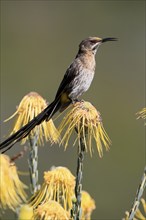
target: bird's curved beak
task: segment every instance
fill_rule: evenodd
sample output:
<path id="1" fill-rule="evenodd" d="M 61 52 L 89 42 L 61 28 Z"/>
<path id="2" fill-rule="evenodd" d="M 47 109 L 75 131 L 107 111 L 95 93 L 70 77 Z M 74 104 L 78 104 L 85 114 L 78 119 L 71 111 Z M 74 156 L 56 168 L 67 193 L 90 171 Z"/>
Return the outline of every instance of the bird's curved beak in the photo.
<path id="1" fill-rule="evenodd" d="M 119 39 L 115 38 L 104 38 L 100 41 L 103 43 L 109 41 L 117 41 Z"/>

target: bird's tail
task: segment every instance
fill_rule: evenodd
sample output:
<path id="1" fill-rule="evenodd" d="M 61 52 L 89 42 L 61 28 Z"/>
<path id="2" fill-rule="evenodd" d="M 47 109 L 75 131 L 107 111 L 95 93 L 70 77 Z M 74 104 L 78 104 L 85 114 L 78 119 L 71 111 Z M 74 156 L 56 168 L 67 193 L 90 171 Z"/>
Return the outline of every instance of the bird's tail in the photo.
<path id="1" fill-rule="evenodd" d="M 8 150 L 17 142 L 18 142 L 27 136 L 31 131 L 34 127 L 40 124 L 45 120 L 50 120 L 55 113 L 60 109 L 61 105 L 60 100 L 58 99 L 56 99 L 49 105 L 39 114 L 33 119 L 19 130 L 4 141 L 5 142 L 0 143 L 0 152 L 1 150 L 3 154 L 4 153 Z"/>

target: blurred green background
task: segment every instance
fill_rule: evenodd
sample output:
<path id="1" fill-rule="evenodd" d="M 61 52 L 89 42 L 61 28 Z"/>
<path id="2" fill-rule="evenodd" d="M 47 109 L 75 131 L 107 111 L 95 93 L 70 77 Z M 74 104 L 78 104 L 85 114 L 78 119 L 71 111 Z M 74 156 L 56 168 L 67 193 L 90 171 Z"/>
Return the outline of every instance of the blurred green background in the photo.
<path id="1" fill-rule="evenodd" d="M 101 112 L 105 128 L 112 141 L 112 145 L 109 152 L 104 152 L 104 157 L 100 159 L 94 146 L 95 151 L 92 159 L 89 154 L 85 154 L 83 180 L 83 189 L 89 192 L 96 202 L 96 210 L 93 212 L 92 219 L 103 220 L 117 220 L 123 218 L 125 210 L 129 210 L 134 200 L 137 188 L 141 179 L 145 161 L 145 138 L 144 123 L 141 119 L 137 121 L 135 113 L 140 110 L 145 106 L 145 1 L 141 0 L 133 1 L 68 1 L 5 1 L 1 1 L 1 122 L 13 113 L 24 95 L 32 91 L 36 91 L 51 103 L 54 97 L 59 84 L 68 66 L 72 61 L 78 50 L 78 45 L 81 40 L 89 36 L 108 37 L 117 37 L 119 41 L 106 43 L 100 47 L 96 56 L 97 64 L 96 72 L 94 80 L 90 89 L 82 98 L 91 102 Z M 67 166 L 75 176 L 77 162 L 77 147 L 70 146 L 64 153 L 63 145 L 60 148 L 56 145 L 49 147 L 50 143 L 46 143 L 44 147 L 39 148 L 39 172 L 40 184 L 43 179 L 43 171 L 49 170 L 52 165 L 59 166 Z M 15 161 L 20 171 L 27 171 L 27 154 L 21 160 Z M 13 122 L 9 122 L 1 125 L 1 136 L 7 135 L 11 128 Z M 17 145 L 7 153 L 12 156 L 20 151 L 21 147 Z M 7 212 L 2 219 L 12 219 L 13 213 Z M 30 180 L 28 176 L 22 176 L 23 181 L 28 184 Z"/>

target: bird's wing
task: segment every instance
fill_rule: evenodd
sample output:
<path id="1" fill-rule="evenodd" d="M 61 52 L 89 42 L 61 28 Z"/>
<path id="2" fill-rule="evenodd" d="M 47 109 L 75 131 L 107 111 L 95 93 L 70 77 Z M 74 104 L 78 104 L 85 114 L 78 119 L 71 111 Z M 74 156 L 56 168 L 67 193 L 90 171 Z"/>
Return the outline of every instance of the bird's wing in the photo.
<path id="1" fill-rule="evenodd" d="M 76 67 L 77 67 L 77 63 L 75 59 L 74 61 L 68 68 L 64 76 L 62 81 L 61 82 L 56 94 L 55 99 L 61 96 L 61 94 L 65 92 L 69 93 L 72 87 L 72 83 L 78 71 Z"/>

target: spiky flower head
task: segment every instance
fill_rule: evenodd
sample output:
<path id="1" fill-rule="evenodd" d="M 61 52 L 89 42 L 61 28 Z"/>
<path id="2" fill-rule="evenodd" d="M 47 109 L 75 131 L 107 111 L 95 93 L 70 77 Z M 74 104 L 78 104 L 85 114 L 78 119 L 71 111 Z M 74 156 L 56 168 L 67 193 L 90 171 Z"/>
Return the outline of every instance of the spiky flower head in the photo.
<path id="1" fill-rule="evenodd" d="M 50 170 L 52 171 L 44 172 L 44 182 L 42 186 L 38 192 L 32 197 L 30 201 L 30 205 L 31 205 L 35 208 L 40 204 L 43 202 L 46 202 L 52 200 L 56 201 L 61 204 L 64 209 L 67 210 L 71 208 L 72 206 L 72 198 L 74 194 L 75 181 L 75 177 L 72 174 L 67 168 L 63 167 L 54 167 Z"/>
<path id="2" fill-rule="evenodd" d="M 65 209 L 63 209 L 63 208 L 58 202 L 54 201 L 50 201 L 46 202 L 38 206 L 38 207 L 35 211 L 34 216 L 34 220 L 69 220 L 69 215 Z"/>
<path id="3" fill-rule="evenodd" d="M 15 162 L 11 162 L 9 157 L 7 155 L 1 154 L 0 155 L 0 207 L 3 209 L 9 208 L 13 210 L 14 211 L 16 211 L 16 208 L 24 201 L 26 201 L 26 194 L 24 190 L 26 188 L 27 188 L 20 180 L 17 172 L 17 168 L 14 163 Z"/>
<path id="4" fill-rule="evenodd" d="M 35 117 L 42 111 L 47 107 L 46 99 L 45 101 L 38 93 L 34 92 L 30 92 L 30 93 L 23 97 L 15 113 L 7 119 L 5 121 L 12 119 L 15 115 L 17 118 L 11 133 L 12 134 L 18 131 L 21 127 L 25 125 Z M 38 142 L 39 146 L 40 145 L 44 143 L 44 137 L 47 142 L 49 140 L 54 143 L 54 142 L 58 142 L 58 133 L 52 120 L 50 120 L 47 122 L 45 121 L 41 123 L 41 124 L 37 126 L 31 131 L 30 135 L 33 137 L 37 134 L 39 135 Z M 23 145 L 28 138 L 29 137 L 27 137 L 21 140 Z"/>
<path id="5" fill-rule="evenodd" d="M 88 192 L 84 191 L 82 191 L 82 198 L 81 205 L 82 211 L 82 215 L 81 219 L 84 220 L 89 220 L 91 219 L 91 215 L 94 209 L 96 208 L 95 203 L 95 202 L 91 197 Z"/>
<path id="6" fill-rule="evenodd" d="M 101 115 L 91 103 L 83 101 L 79 102 L 76 102 L 72 107 L 72 108 L 65 116 L 60 125 L 58 130 L 60 134 L 65 130 L 61 143 L 65 142 L 65 149 L 67 148 L 71 135 L 75 129 L 77 132 L 77 137 L 75 140 L 74 145 L 78 139 L 80 145 L 80 138 L 83 138 L 84 140 L 86 151 L 88 151 L 89 150 L 91 157 L 93 152 L 92 142 L 92 138 L 95 140 L 96 146 L 100 157 L 102 157 L 103 153 L 102 145 L 104 145 L 107 151 L 109 148 L 109 144 L 110 146 L 111 142 L 103 126 Z"/>

